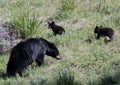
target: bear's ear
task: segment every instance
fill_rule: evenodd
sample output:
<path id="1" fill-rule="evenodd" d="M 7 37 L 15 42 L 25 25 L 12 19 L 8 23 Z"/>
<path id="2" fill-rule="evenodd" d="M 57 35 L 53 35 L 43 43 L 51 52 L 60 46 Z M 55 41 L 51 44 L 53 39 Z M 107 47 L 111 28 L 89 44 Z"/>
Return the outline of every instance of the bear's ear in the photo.
<path id="1" fill-rule="evenodd" d="M 54 45 L 56 44 L 52 43 L 50 44 Z"/>
<path id="2" fill-rule="evenodd" d="M 102 27 L 104 26 L 99 26 Z"/>

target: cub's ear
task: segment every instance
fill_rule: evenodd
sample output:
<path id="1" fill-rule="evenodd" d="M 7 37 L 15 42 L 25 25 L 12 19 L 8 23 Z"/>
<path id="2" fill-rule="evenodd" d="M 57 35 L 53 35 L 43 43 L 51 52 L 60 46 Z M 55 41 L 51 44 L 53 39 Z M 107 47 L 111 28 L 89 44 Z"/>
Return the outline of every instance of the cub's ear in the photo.
<path id="1" fill-rule="evenodd" d="M 49 25 L 52 23 L 48 22 L 46 23 Z"/>
<path id="2" fill-rule="evenodd" d="M 104 26 L 99 26 L 102 27 Z"/>
<path id="3" fill-rule="evenodd" d="M 99 26 L 96 26 L 96 28 L 99 28 Z"/>
<path id="4" fill-rule="evenodd" d="M 49 24 L 51 23 L 47 21 L 47 24 Z"/>
<path id="5" fill-rule="evenodd" d="M 54 25 L 56 23 L 53 21 L 50 23 Z"/>

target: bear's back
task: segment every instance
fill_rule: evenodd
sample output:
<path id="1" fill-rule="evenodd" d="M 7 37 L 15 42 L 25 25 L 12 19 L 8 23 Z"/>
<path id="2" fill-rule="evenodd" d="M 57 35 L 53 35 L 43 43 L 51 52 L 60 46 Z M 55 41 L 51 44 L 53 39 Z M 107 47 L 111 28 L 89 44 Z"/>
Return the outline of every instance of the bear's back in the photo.
<path id="1" fill-rule="evenodd" d="M 24 40 L 20 41 L 17 45 L 13 47 L 11 52 L 12 52 L 16 53 L 17 51 L 17 56 L 19 52 L 21 55 L 21 52 L 24 52 L 24 54 L 27 53 L 31 53 L 32 52 L 36 49 L 36 52 L 42 50 L 40 49 L 45 49 L 45 45 L 41 39 L 42 38 L 31 38 Z M 15 53 L 14 55 L 16 55 Z M 27 55 L 28 54 L 26 54 L 26 55 Z"/>
<path id="2" fill-rule="evenodd" d="M 104 27 L 100 28 L 100 30 L 101 34 L 108 35 L 109 35 L 113 36 L 114 34 L 114 30 L 111 28 L 107 27 Z"/>

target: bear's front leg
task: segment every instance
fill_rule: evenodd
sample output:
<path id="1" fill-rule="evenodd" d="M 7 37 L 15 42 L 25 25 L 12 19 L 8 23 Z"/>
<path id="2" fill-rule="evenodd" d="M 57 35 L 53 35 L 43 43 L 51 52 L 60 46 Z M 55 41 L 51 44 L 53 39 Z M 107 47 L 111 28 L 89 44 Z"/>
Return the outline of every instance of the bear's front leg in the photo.
<path id="1" fill-rule="evenodd" d="M 22 71 L 20 71 L 17 73 L 21 76 L 20 77 L 24 76 L 22 74 Z"/>
<path id="2" fill-rule="evenodd" d="M 41 66 L 44 62 L 44 55 L 39 55 L 36 60 L 36 63 L 39 65 L 37 66 Z"/>
<path id="3" fill-rule="evenodd" d="M 96 39 L 100 39 L 100 34 L 97 34 L 97 35 Z"/>

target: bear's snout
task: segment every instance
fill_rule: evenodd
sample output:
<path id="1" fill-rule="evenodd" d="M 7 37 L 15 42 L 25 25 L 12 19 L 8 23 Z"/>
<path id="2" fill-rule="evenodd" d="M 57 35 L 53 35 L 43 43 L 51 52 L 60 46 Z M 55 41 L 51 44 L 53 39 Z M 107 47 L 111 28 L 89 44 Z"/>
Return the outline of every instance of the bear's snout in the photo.
<path id="1" fill-rule="evenodd" d="M 60 55 L 58 55 L 57 54 L 56 59 L 61 59 Z"/>

